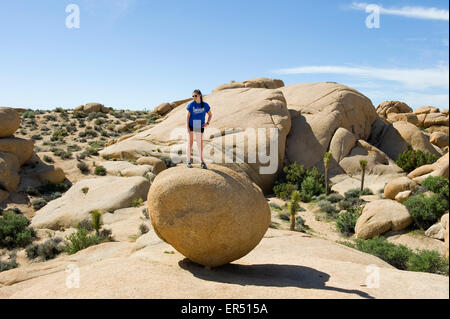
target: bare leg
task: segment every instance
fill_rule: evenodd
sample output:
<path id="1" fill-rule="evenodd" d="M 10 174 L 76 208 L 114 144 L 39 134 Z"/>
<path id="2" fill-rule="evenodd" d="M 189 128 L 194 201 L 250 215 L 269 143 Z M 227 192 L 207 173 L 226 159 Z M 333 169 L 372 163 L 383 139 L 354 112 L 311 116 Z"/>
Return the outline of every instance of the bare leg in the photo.
<path id="1" fill-rule="evenodd" d="M 190 163 L 191 159 L 191 154 L 193 143 L 193 132 L 189 130 L 188 138 L 187 153 L 187 163 Z"/>
<path id="2" fill-rule="evenodd" d="M 198 150 L 199 150 L 201 162 L 205 161 L 203 159 L 203 134 L 200 132 L 195 132 L 196 136 L 196 141 Z"/>

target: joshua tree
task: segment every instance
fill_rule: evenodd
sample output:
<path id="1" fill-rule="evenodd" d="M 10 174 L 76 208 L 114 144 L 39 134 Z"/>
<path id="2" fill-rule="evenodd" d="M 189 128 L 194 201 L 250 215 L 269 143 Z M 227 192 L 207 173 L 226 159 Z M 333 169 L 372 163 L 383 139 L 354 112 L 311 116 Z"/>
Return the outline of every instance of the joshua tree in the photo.
<path id="1" fill-rule="evenodd" d="M 291 224 L 290 226 L 290 230 L 293 231 L 295 230 L 295 216 L 296 212 L 299 208 L 300 194 L 300 192 L 296 190 L 297 191 L 293 191 L 291 195 L 291 199 L 289 203 L 288 202 L 288 207 L 290 214 L 290 220 Z"/>
<path id="2" fill-rule="evenodd" d="M 328 172 L 329 162 L 332 155 L 332 152 L 330 151 L 325 153 L 323 161 L 324 161 L 325 173 L 325 187 L 326 195 L 330 194 L 329 193 L 329 191 L 328 184 L 329 184 L 328 177 Z"/>
<path id="3" fill-rule="evenodd" d="M 359 160 L 360 166 L 362 170 L 361 187 L 361 192 L 363 191 L 364 183 L 365 170 L 367 165 L 367 160 L 361 160 L 360 161 Z"/>
<path id="4" fill-rule="evenodd" d="M 102 224 L 101 217 L 101 213 L 99 210 L 95 210 L 91 212 L 92 216 L 92 220 L 91 225 L 92 223 L 92 228 L 95 229 L 97 235 L 99 235 L 99 232 Z"/>

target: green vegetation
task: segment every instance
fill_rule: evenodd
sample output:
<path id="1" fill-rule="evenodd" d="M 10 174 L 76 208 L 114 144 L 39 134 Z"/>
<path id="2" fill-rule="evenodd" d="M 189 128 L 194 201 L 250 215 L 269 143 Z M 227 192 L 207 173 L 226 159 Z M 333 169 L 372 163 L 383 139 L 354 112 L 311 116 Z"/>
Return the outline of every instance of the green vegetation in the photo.
<path id="1" fill-rule="evenodd" d="M 46 202 L 53 200 L 62 196 L 62 193 L 66 192 L 70 187 L 70 185 L 64 183 L 54 184 L 50 183 L 46 183 L 36 187 L 30 186 L 26 188 L 26 193 L 31 196 L 40 197 Z M 43 204 L 43 203 L 36 202 L 36 207 Z"/>
<path id="2" fill-rule="evenodd" d="M 439 274 L 449 276 L 449 263 L 435 251 L 423 250 L 415 252 L 403 245 L 396 245 L 387 241 L 384 237 L 377 236 L 367 240 L 355 238 L 354 243 L 342 242 L 341 243 L 348 246 L 376 256 L 390 264 L 398 269 L 412 271 L 419 271 Z"/>
<path id="3" fill-rule="evenodd" d="M 67 241 L 65 245 L 64 249 L 69 255 L 74 254 L 79 251 L 88 247 L 106 242 L 112 241 L 113 239 L 111 236 L 111 230 L 107 229 L 101 229 L 102 224 L 100 211 L 96 210 L 91 213 L 92 217 L 91 221 L 85 220 L 79 223 L 78 226 L 77 232 L 71 234 L 66 237 Z M 94 235 L 89 233 L 95 230 Z"/>
<path id="4" fill-rule="evenodd" d="M 447 202 L 447 207 L 446 207 L 448 210 L 449 192 L 449 181 L 447 178 L 439 176 L 429 176 L 423 181 L 421 186 L 425 188 L 425 189 L 433 192 L 441 196 L 441 198 L 445 199 Z"/>
<path id="5" fill-rule="evenodd" d="M 38 200 L 33 200 L 31 203 L 35 211 L 39 210 L 40 209 L 46 205 L 47 203 L 48 202 L 43 199 L 36 199 Z"/>
<path id="6" fill-rule="evenodd" d="M 139 227 L 139 230 L 142 235 L 147 233 L 149 232 L 149 228 L 146 224 L 142 223 Z"/>
<path id="7" fill-rule="evenodd" d="M 39 257 L 40 261 L 44 261 L 49 260 L 54 258 L 64 251 L 64 247 L 61 244 L 63 240 L 59 237 L 55 237 L 47 240 L 40 244 L 33 244 L 29 245 L 26 249 L 26 254 L 29 259 L 34 259 Z"/>
<path id="8" fill-rule="evenodd" d="M 78 162 L 77 164 L 77 168 L 83 173 L 88 173 L 90 169 L 89 168 L 88 164 L 87 164 L 84 162 Z"/>
<path id="9" fill-rule="evenodd" d="M 305 167 L 294 162 L 295 163 L 285 166 L 277 180 L 273 189 L 277 197 L 284 199 L 289 199 L 293 191 L 298 190 L 302 201 L 307 202 L 311 201 L 312 197 L 319 194 L 325 193 L 324 183 L 325 185 L 325 179 L 324 175 L 320 173 L 316 167 L 309 170 L 305 169 Z"/>
<path id="10" fill-rule="evenodd" d="M 297 191 L 293 191 L 295 192 L 292 192 L 290 201 L 288 204 L 288 208 L 290 215 L 290 222 L 291 222 L 290 226 L 290 230 L 293 231 L 295 230 L 295 217 L 296 213 L 300 206 L 299 204 L 300 198 L 300 193 Z"/>
<path id="11" fill-rule="evenodd" d="M 54 162 L 53 158 L 47 155 L 44 155 L 43 158 L 44 161 L 48 163 L 54 163 Z"/>
<path id="12" fill-rule="evenodd" d="M 30 223 L 28 219 L 24 216 L 15 214 L 13 211 L 6 211 L 2 213 L 3 218 L 0 218 L 0 247 L 8 248 L 9 249 L 19 247 L 24 247 L 32 242 L 36 235 L 34 228 L 28 227 Z"/>
<path id="13" fill-rule="evenodd" d="M 422 193 L 411 196 L 403 203 L 408 208 L 414 221 L 416 226 L 421 229 L 426 230 L 431 226 L 438 221 L 445 212 L 448 206 L 448 201 L 442 197 L 438 194 L 432 193 L 430 197 Z"/>
<path id="14" fill-rule="evenodd" d="M 23 114 L 23 118 L 25 118 L 34 119 L 35 117 L 35 115 L 33 111 L 28 111 Z"/>
<path id="15" fill-rule="evenodd" d="M 326 152 L 324 155 L 323 162 L 324 160 L 325 176 L 325 192 L 327 196 L 329 193 L 329 184 L 328 173 L 329 163 L 332 156 L 332 152 Z"/>
<path id="16" fill-rule="evenodd" d="M 149 219 L 149 215 L 148 208 L 146 207 L 142 209 L 142 212 L 145 218 L 148 219 Z"/>
<path id="17" fill-rule="evenodd" d="M 357 220 L 360 216 L 361 214 L 362 206 L 358 206 L 360 207 L 350 207 L 347 212 L 342 212 L 337 216 L 336 221 L 336 225 L 339 232 L 343 235 L 347 237 L 352 236 L 355 232 L 355 227 Z"/>
<path id="18" fill-rule="evenodd" d="M 366 160 L 361 159 L 359 162 L 361 169 L 361 174 L 362 172 L 361 179 L 361 184 L 360 191 L 363 192 L 364 186 L 365 169 L 366 169 L 368 161 Z"/>
<path id="19" fill-rule="evenodd" d="M 405 151 L 399 155 L 395 163 L 405 171 L 409 173 L 418 167 L 436 162 L 439 156 L 426 152 L 419 150 L 413 150 L 411 146 L 408 146 L 408 150 Z"/>
<path id="20" fill-rule="evenodd" d="M 143 199 L 141 198 L 136 198 L 132 200 L 131 205 L 133 207 L 138 207 L 142 206 L 143 202 Z"/>
<path id="21" fill-rule="evenodd" d="M 18 267 L 18 263 L 16 261 L 16 257 L 14 256 L 10 256 L 9 261 L 1 260 L 0 261 L 0 272 L 16 268 Z"/>
<path id="22" fill-rule="evenodd" d="M 105 167 L 101 166 L 96 166 L 95 169 L 95 175 L 104 176 L 107 174 L 107 171 Z"/>

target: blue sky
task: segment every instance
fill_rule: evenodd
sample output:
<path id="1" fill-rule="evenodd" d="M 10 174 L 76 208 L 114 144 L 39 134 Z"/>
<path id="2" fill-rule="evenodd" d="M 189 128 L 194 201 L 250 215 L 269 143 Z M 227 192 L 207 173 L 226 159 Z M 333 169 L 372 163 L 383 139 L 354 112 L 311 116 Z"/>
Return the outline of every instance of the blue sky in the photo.
<path id="1" fill-rule="evenodd" d="M 270 77 L 282 79 L 286 85 L 320 81 L 334 81 L 354 87 L 370 98 L 375 106 L 385 100 L 403 100 L 414 109 L 422 105 L 431 105 L 441 108 L 449 108 L 449 1 L 395 1 L 373 2 L 380 10 L 379 28 L 366 28 L 366 4 L 361 1 L 241 0 L 164 1 L 144 0 L 0 0 L 0 105 L 35 109 L 72 108 L 82 104 L 96 101 L 115 108 L 149 110 L 161 103 L 190 97 L 193 90 L 199 87 L 206 96 L 219 84 L 259 77 Z M 66 6 L 76 4 L 80 11 L 80 28 L 66 28 Z"/>

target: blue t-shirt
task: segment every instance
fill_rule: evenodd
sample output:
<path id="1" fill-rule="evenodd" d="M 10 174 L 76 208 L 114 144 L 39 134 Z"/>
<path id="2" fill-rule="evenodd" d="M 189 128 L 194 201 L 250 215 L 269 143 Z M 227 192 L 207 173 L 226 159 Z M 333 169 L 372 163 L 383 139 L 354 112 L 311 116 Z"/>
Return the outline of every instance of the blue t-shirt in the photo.
<path id="1" fill-rule="evenodd" d="M 203 102 L 203 109 L 200 102 L 198 105 L 195 101 L 192 101 L 192 102 L 188 104 L 187 109 L 190 113 L 189 125 L 196 128 L 201 128 L 201 127 L 205 122 L 205 114 L 209 112 L 210 108 L 210 106 L 205 102 Z"/>

